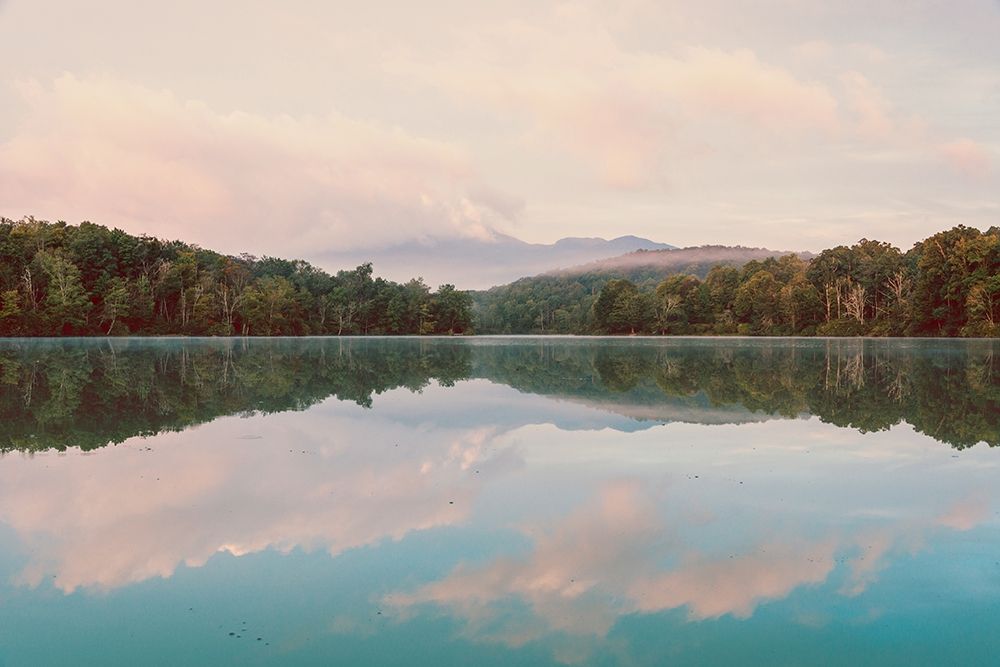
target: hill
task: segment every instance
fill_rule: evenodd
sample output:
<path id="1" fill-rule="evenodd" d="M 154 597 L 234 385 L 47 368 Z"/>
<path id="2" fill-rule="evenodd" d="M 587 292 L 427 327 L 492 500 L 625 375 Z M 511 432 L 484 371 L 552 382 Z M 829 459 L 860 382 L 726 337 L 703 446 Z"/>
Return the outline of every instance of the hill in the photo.
<path id="1" fill-rule="evenodd" d="M 737 246 L 710 245 L 698 247 L 647 250 L 643 249 L 561 270 L 552 271 L 482 291 L 473 293 L 473 309 L 477 333 L 488 334 L 568 333 L 589 333 L 591 328 L 590 313 L 591 307 L 602 287 L 611 279 L 627 279 L 647 290 L 652 290 L 666 277 L 677 274 L 694 275 L 703 279 L 714 265 L 741 267 L 749 262 L 795 254 L 804 259 L 810 258 L 812 254 Z"/>
<path id="2" fill-rule="evenodd" d="M 670 275 L 683 274 L 704 278 L 712 267 L 718 265 L 740 267 L 753 260 L 759 261 L 794 254 L 803 259 L 811 259 L 812 253 L 787 251 L 777 251 L 764 248 L 738 246 L 707 245 L 694 247 L 649 250 L 641 249 L 614 257 L 598 260 L 566 269 L 546 272 L 550 275 L 569 277 L 593 275 L 605 275 L 609 278 L 624 278 L 640 284 L 650 280 L 659 281 Z"/>

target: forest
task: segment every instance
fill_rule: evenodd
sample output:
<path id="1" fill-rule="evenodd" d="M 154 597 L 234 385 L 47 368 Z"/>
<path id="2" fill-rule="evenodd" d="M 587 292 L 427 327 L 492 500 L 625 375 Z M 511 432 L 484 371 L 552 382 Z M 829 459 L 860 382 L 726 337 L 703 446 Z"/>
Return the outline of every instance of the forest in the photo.
<path id="1" fill-rule="evenodd" d="M 477 333 L 506 333 L 714 335 L 945 336 L 993 337 L 1000 335 L 1000 228 L 994 226 L 985 232 L 960 225 L 918 242 L 906 253 L 887 243 L 864 239 L 851 246 L 839 246 L 806 258 L 791 254 L 751 260 L 739 265 L 717 263 L 703 274 L 701 266 L 655 279 L 647 272 L 626 276 L 614 271 L 591 271 L 581 274 L 552 274 L 526 279 L 474 295 Z"/>
<path id="2" fill-rule="evenodd" d="M 134 235 L 87 222 L 76 225 L 28 218 L 16 221 L 0 217 L 0 336 L 211 335 L 275 336 L 279 335 L 436 334 L 462 333 L 471 327 L 471 297 L 449 284 L 433 291 L 419 278 L 401 284 L 373 276 L 371 263 L 332 275 L 304 261 L 242 255 L 235 258 L 185 243 Z"/>
<path id="3" fill-rule="evenodd" d="M 1000 226 L 984 232 L 960 225 L 919 242 L 905 253 L 888 243 L 864 239 L 855 244 L 827 249 L 815 256 L 718 246 L 631 254 L 571 271 L 540 275 L 481 292 L 465 292 L 447 284 L 434 291 L 419 278 L 401 284 L 374 276 L 371 263 L 331 274 L 305 261 L 243 255 L 229 256 L 187 243 L 134 235 L 87 222 L 76 225 L 28 218 L 17 221 L 0 218 L 0 336 L 236 335 L 241 336 L 451 334 L 569 334 L 931 336 L 994 337 L 1000 335 Z M 729 258 L 710 265 L 703 257 Z"/>

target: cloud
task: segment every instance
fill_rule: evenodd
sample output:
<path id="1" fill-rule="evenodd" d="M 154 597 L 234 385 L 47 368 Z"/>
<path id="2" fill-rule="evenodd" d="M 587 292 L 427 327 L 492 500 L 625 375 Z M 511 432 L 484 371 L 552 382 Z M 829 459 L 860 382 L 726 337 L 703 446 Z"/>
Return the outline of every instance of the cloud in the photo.
<path id="1" fill-rule="evenodd" d="M 839 122 L 836 99 L 826 85 L 799 79 L 783 68 L 765 63 L 752 50 L 687 47 L 668 52 L 624 48 L 597 14 L 580 6 L 562 5 L 538 20 L 502 22 L 460 37 L 456 51 L 437 61 L 418 53 L 405 53 L 386 60 L 386 70 L 446 92 L 463 104 L 476 103 L 493 113 L 513 115 L 527 121 L 530 143 L 550 141 L 580 159 L 608 187 L 626 189 L 662 187 L 677 161 L 710 145 L 727 141 L 733 132 L 765 133 L 768 139 L 784 144 L 789 133 L 836 132 Z"/>
<path id="2" fill-rule="evenodd" d="M 472 189 L 469 193 L 469 198 L 474 204 L 486 207 L 508 220 L 515 220 L 523 211 L 526 205 L 524 199 L 512 194 L 484 185 Z"/>
<path id="3" fill-rule="evenodd" d="M 30 215 L 73 220 L 88 219 L 141 232 L 190 240 L 233 252 L 241 250 L 293 255 L 438 235 L 490 237 L 490 224 L 500 219 L 493 207 L 479 203 L 465 193 L 484 191 L 465 156 L 455 146 L 414 136 L 396 128 L 355 120 L 334 112 L 322 117 L 265 116 L 237 111 L 222 114 L 197 101 L 180 99 L 171 93 L 107 78 L 79 78 L 66 74 L 46 86 L 32 80 L 19 85 L 20 98 L 26 108 L 23 121 L 0 146 L 0 199 L 6 216 Z"/>
<path id="4" fill-rule="evenodd" d="M 895 124 L 890 117 L 891 106 L 885 97 L 867 77 L 856 71 L 842 73 L 840 80 L 845 90 L 848 108 L 854 115 L 858 130 L 862 136 L 877 139 L 888 139 L 895 130 Z"/>
<path id="5" fill-rule="evenodd" d="M 36 459 L 5 457 L 0 468 L 0 522 L 16 531 L 31 558 L 15 580 L 32 587 L 49 580 L 66 594 L 80 589 L 107 590 L 154 578 L 168 578 L 181 566 L 199 567 L 221 551 L 238 556 L 264 551 L 323 550 L 332 555 L 385 540 L 399 540 L 411 532 L 464 522 L 479 485 L 511 463 L 512 451 L 488 452 L 493 433 L 490 428 L 420 431 L 366 416 L 327 418 L 314 430 L 289 429 L 283 416 L 223 419 L 183 433 L 160 434 L 151 452 L 134 443 L 92 455 L 47 456 L 44 467 Z M 240 436 L 248 431 L 258 436 L 251 449 Z M 311 434 L 337 434 L 334 439 Z"/>
<path id="6" fill-rule="evenodd" d="M 939 155 L 949 167 L 959 173 L 969 177 L 980 178 L 987 176 L 993 167 L 990 153 L 984 146 L 968 138 L 960 138 L 955 140 L 943 143 L 938 146 Z"/>
<path id="7" fill-rule="evenodd" d="M 32 107 L 0 88 L 0 141 L 26 140 L 14 163 L 3 154 L 0 214 L 106 220 L 150 233 L 189 234 L 203 243 L 285 254 L 439 235 L 480 234 L 492 227 L 544 243 L 566 236 L 639 235 L 683 245 L 718 242 L 773 246 L 782 242 L 789 220 L 795 220 L 808 250 L 856 239 L 852 220 L 870 210 L 892 208 L 895 221 L 868 220 L 864 232 L 902 246 L 955 223 L 989 226 L 988 216 L 961 212 L 942 217 L 936 207 L 947 202 L 995 201 L 998 171 L 982 176 L 983 159 L 947 145 L 966 136 L 996 160 L 998 14 L 994 0 L 976 0 L 956 13 L 940 3 L 800 3 L 790 12 L 787 0 L 737 8 L 720 0 L 699 3 L 571 0 L 554 3 L 468 3 L 459 11 L 441 2 L 346 11 L 334 2 L 293 8 L 264 3 L 183 3 L 153 21 L 143 3 L 101 0 L 89 11 L 47 12 L 43 3 L 6 3 L 3 16 L 12 27 L 1 47 L 0 82 L 35 76 L 50 96 Z M 136 140 L 119 147 L 116 126 L 93 135 L 70 112 L 45 116 L 39 108 L 70 104 L 51 78 L 64 70 L 107 108 L 123 99 L 137 116 L 162 119 L 120 93 L 139 83 L 144 96 L 172 90 L 168 125 L 202 124 L 194 100 L 210 118 L 233 121 L 224 131 L 210 122 L 207 142 L 240 132 L 236 117 L 259 119 L 277 145 L 249 137 L 246 154 L 205 149 L 168 159 Z M 354 159 L 340 141 L 373 133 L 390 143 L 386 168 Z M 409 175 L 391 155 L 416 149 Z M 294 156 L 283 142 L 289 131 L 303 138 Z M 51 35 L 45 50 L 31 42 L 37 34 Z M 479 196 L 489 190 L 513 193 L 500 199 Z M 881 25 L 901 26 L 891 36 Z"/>
<path id="8" fill-rule="evenodd" d="M 467 633 L 480 640 L 497 641 L 517 646 L 550 634 L 604 637 L 620 616 L 637 612 L 650 612 L 686 607 L 692 619 L 712 618 L 728 614 L 747 618 L 761 602 L 785 597 L 797 587 L 823 583 L 835 567 L 836 541 L 831 539 L 812 543 L 803 541 L 763 543 L 742 554 L 717 557 L 687 551 L 679 530 L 690 517 L 665 520 L 654 506 L 649 488 L 637 482 L 621 481 L 606 483 L 593 500 L 554 525 L 529 528 L 525 532 L 536 541 L 533 550 L 524 557 L 502 557 L 484 565 L 460 565 L 445 579 L 425 585 L 413 592 L 391 594 L 385 601 L 402 610 L 429 602 L 447 608 L 467 621 Z M 523 600 L 532 612 L 530 621 L 505 614 L 511 599 Z"/>
<path id="9" fill-rule="evenodd" d="M 820 39 L 806 41 L 795 45 L 791 48 L 791 52 L 798 58 L 815 59 L 827 59 L 834 51 L 834 47 L 828 41 Z"/>
<path id="10" fill-rule="evenodd" d="M 730 616 L 747 619 L 764 602 L 782 599 L 803 586 L 819 586 L 829 581 L 842 563 L 843 578 L 838 593 L 852 598 L 861 594 L 875 581 L 893 553 L 916 552 L 936 527 L 965 531 L 988 516 L 988 505 L 977 498 L 957 505 L 936 521 L 898 522 L 861 528 L 852 534 L 813 539 L 776 534 L 755 544 L 703 551 L 692 549 L 685 530 L 706 520 L 674 509 L 667 515 L 657 509 L 651 487 L 636 481 L 607 482 L 590 502 L 554 524 L 524 529 L 535 545 L 527 555 L 501 557 L 481 565 L 460 564 L 445 578 L 411 591 L 388 595 L 385 602 L 402 611 L 429 603 L 446 609 L 465 621 L 465 634 L 475 639 L 517 646 L 545 637 L 560 636 L 586 640 L 606 636 L 619 617 L 635 613 L 649 613 L 684 608 L 692 621 Z M 518 602 L 526 606 L 530 614 L 510 613 L 509 609 L 521 609 Z"/>
<path id="11" fill-rule="evenodd" d="M 958 531 L 969 531 L 988 519 L 990 512 L 990 504 L 989 499 L 982 496 L 973 496 L 955 504 L 946 512 L 939 517 L 937 523 L 942 526 Z"/>
<path id="12" fill-rule="evenodd" d="M 728 614 L 741 618 L 748 618 L 762 601 L 785 598 L 798 586 L 822 584 L 834 569 L 835 541 L 830 540 L 817 543 L 761 544 L 755 551 L 724 559 L 695 559 L 672 572 L 636 581 L 630 593 L 637 601 L 637 609 L 650 612 L 687 606 L 690 617 L 696 619 L 716 618 Z"/>

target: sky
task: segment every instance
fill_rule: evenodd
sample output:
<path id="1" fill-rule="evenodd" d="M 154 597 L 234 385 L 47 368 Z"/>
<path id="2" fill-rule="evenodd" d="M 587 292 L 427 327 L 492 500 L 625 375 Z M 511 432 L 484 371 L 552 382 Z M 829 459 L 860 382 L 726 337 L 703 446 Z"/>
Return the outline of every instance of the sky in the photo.
<path id="1" fill-rule="evenodd" d="M 149 3 L 130 0 L 0 0 L 0 216 L 99 222 L 139 233 L 186 240 L 219 250 L 296 257 L 445 238 L 493 239 L 497 232 L 544 244 L 568 236 L 637 235 L 680 246 L 719 243 L 814 251 L 866 237 L 889 241 L 905 249 L 930 234 L 960 223 L 985 229 L 1000 220 L 1000 0 L 765 0 L 756 3 L 647 1 L 358 2 L 230 0 Z"/>

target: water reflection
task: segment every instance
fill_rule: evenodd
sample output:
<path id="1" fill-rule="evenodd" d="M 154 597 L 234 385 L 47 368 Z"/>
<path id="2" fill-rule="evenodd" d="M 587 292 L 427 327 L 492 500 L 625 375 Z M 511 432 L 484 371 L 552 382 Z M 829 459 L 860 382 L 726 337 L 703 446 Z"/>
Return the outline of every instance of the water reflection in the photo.
<path id="1" fill-rule="evenodd" d="M 3 455 L 0 459 L 0 591 L 0 654 L 27 655 L 33 631 L 19 620 L 31 604 L 48 617 L 76 598 L 106 600 L 97 617 L 121 618 L 119 590 L 150 605 L 190 576 L 199 582 L 198 595 L 236 596 L 260 579 L 292 582 L 244 604 L 265 618 L 288 620 L 282 653 L 269 662 L 324 662 L 349 640 L 376 642 L 342 662 L 387 662 L 383 647 L 399 645 L 401 665 L 414 658 L 412 627 L 426 649 L 438 641 L 438 663 L 467 664 L 473 645 L 498 661 L 661 664 L 668 654 L 681 663 L 723 661 L 721 650 L 747 627 L 741 662 L 758 653 L 766 665 L 791 637 L 803 651 L 792 665 L 831 645 L 856 644 L 863 628 L 888 627 L 905 634 L 932 622 L 945 629 L 989 614 L 1000 603 L 997 452 L 982 446 L 955 452 L 981 441 L 997 445 L 998 386 L 992 342 L 517 340 L 360 340 L 16 341 L 0 343 Z M 344 571 L 363 592 L 348 605 L 344 583 L 325 589 L 287 573 L 309 561 L 316 572 Z M 223 636 L 204 638 L 205 664 L 235 661 L 213 651 Z M 392 562 L 364 575 L 351 553 Z M 965 644 L 967 663 L 992 648 L 987 640 Z M 725 642 L 708 642 L 705 633 L 727 621 Z M 230 579 L 234 558 L 248 567 L 246 579 Z M 902 652 L 900 662 L 917 662 L 928 653 Z M 168 614 L 157 621 L 168 629 L 181 622 Z M 281 554 L 282 564 L 265 567 L 267 554 Z"/>
<path id="2" fill-rule="evenodd" d="M 679 421 L 709 424 L 816 415 L 825 422 L 865 432 L 883 430 L 903 422 L 944 443 L 963 449 L 981 442 L 1000 446 L 1000 361 L 997 341 L 774 340 L 602 340 L 502 339 L 466 341 L 415 339 L 208 339 L 202 340 L 0 341 L 0 451 L 77 447 L 88 450 L 136 436 L 179 430 L 225 415 L 303 410 L 329 397 L 371 407 L 374 396 L 400 386 L 417 392 L 432 381 L 449 386 L 460 380 L 481 378 L 529 393 L 554 397 L 602 409 L 635 421 Z"/>

